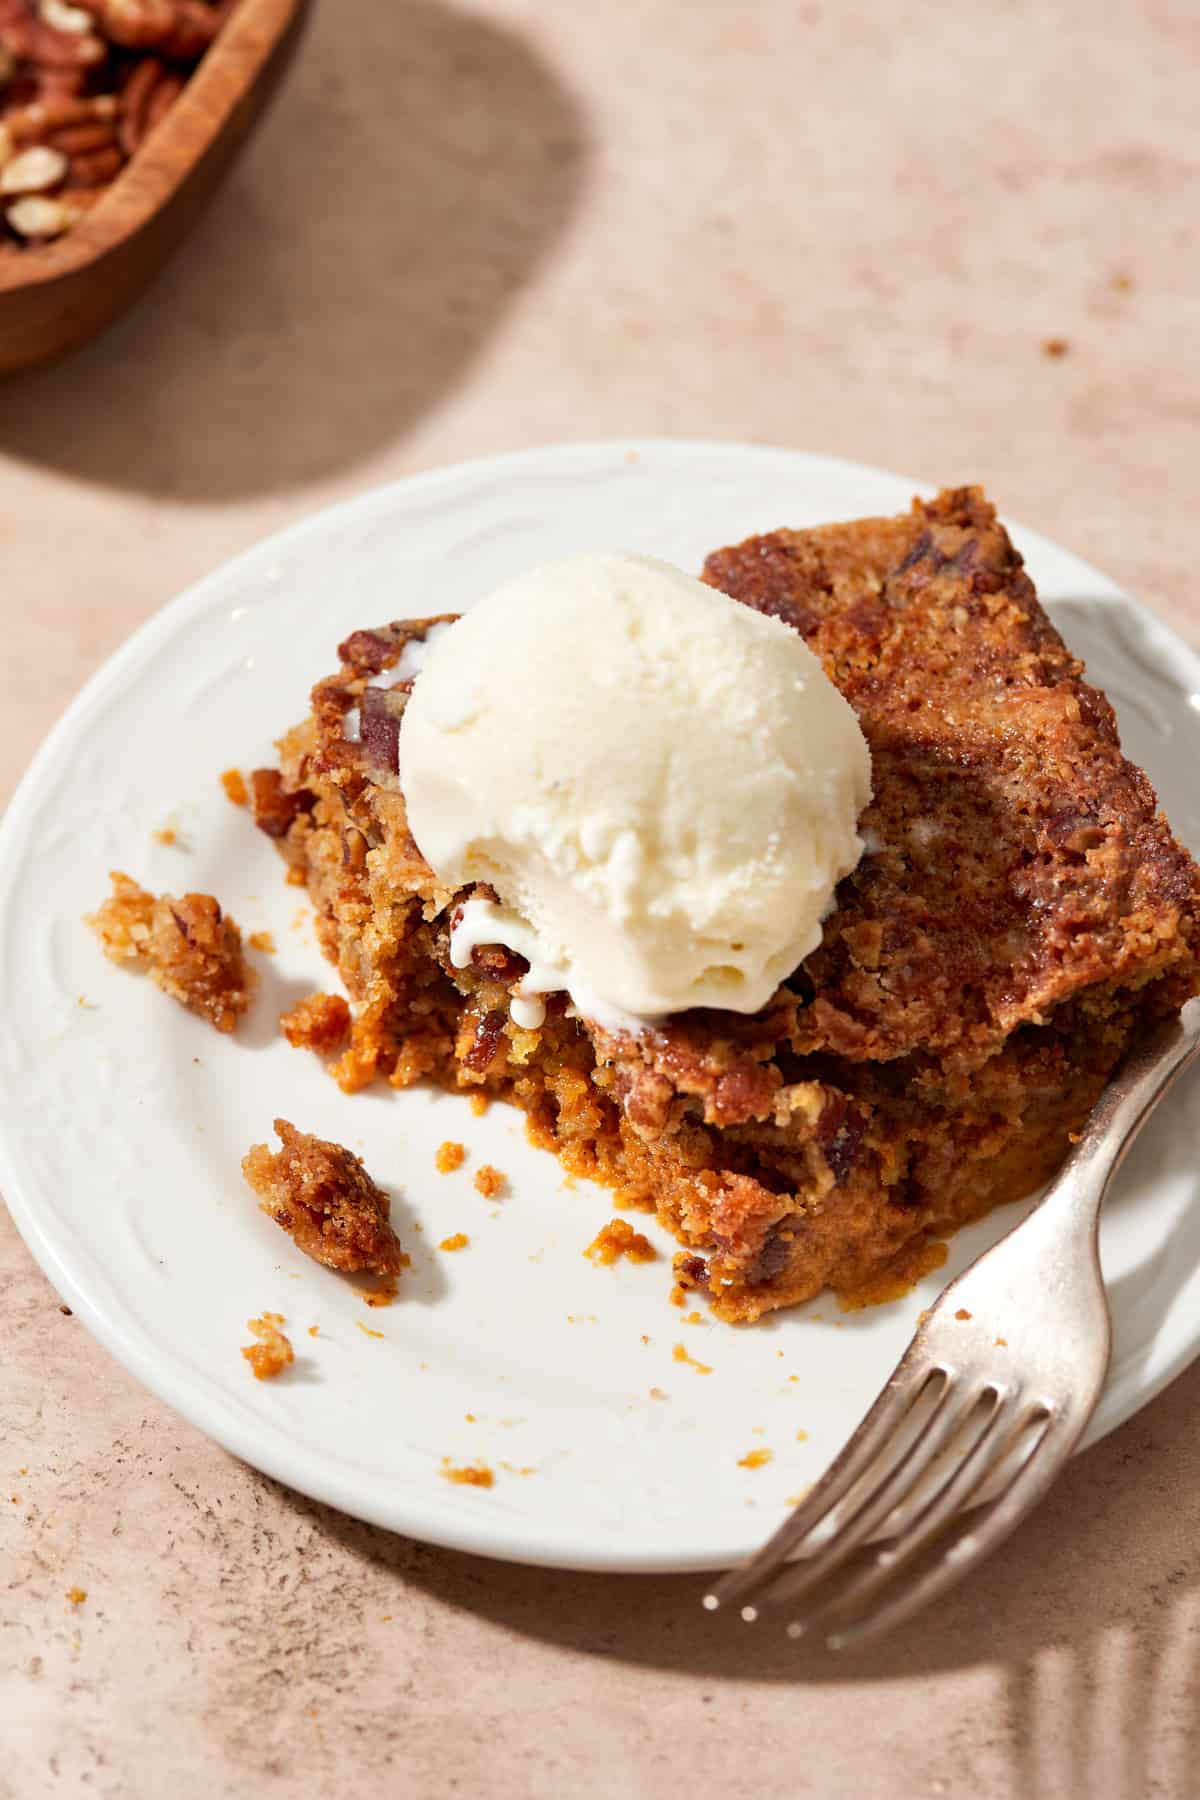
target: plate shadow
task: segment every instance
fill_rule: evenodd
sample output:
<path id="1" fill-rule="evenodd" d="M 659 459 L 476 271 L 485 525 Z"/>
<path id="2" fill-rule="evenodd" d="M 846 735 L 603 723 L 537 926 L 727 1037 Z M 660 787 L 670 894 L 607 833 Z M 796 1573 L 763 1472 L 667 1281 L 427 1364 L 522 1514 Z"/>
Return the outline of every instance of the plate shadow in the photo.
<path id="1" fill-rule="evenodd" d="M 285 489 L 328 477 L 402 437 L 464 374 L 561 231 L 579 200 L 588 144 L 577 104 L 553 69 L 509 25 L 430 0 L 380 6 L 376 0 L 338 0 L 314 10 L 305 41 L 274 110 L 212 207 L 148 295 L 124 319 L 64 363 L 8 382 L 0 415 L 0 451 L 105 485 L 186 501 L 216 501 Z"/>

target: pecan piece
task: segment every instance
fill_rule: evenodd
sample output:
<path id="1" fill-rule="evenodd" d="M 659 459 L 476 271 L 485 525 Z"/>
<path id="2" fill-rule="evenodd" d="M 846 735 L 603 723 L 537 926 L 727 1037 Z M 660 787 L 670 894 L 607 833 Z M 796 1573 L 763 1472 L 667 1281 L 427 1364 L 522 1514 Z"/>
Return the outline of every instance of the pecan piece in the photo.
<path id="1" fill-rule="evenodd" d="M 0 171 L 0 194 L 13 197 L 45 193 L 61 184 L 67 175 L 69 167 L 67 157 L 59 150 L 43 145 L 35 145 L 18 153 Z"/>
<path id="2" fill-rule="evenodd" d="M 82 8 L 91 15 L 111 42 L 127 49 L 157 52 L 173 60 L 191 62 L 199 59 L 214 39 L 224 21 L 224 12 L 196 0 L 81 0 Z"/>
<path id="3" fill-rule="evenodd" d="M 389 1223 L 390 1199 L 367 1172 L 360 1158 L 343 1146 L 302 1132 L 282 1117 L 273 1122 L 283 1148 L 274 1154 L 265 1143 L 253 1146 L 242 1161 L 243 1176 L 259 1198 L 262 1209 L 292 1236 L 298 1248 L 324 1266 L 346 1272 L 368 1271 L 382 1275 L 396 1276 L 403 1265 L 401 1246 Z"/>
<path id="4" fill-rule="evenodd" d="M 492 1011 L 481 1018 L 476 1027 L 473 1043 L 462 1059 L 465 1068 L 475 1073 L 484 1073 L 494 1060 L 504 1033 L 504 1014 Z"/>
<path id="5" fill-rule="evenodd" d="M 392 709 L 389 690 L 367 687 L 362 694 L 360 708 L 360 722 L 361 740 L 369 760 L 377 769 L 395 774 L 399 770 L 399 753 L 400 713 Z"/>
<path id="6" fill-rule="evenodd" d="M 317 798 L 308 790 L 288 790 L 278 769 L 260 769 L 251 772 L 251 806 L 255 824 L 268 836 L 277 839 L 285 837 L 298 816 L 313 809 Z"/>
<path id="7" fill-rule="evenodd" d="M 822 1110 L 817 1126 L 816 1135 L 836 1185 L 843 1185 L 857 1160 L 868 1122 L 866 1115 L 859 1110 L 843 1095 L 831 1094 Z"/>

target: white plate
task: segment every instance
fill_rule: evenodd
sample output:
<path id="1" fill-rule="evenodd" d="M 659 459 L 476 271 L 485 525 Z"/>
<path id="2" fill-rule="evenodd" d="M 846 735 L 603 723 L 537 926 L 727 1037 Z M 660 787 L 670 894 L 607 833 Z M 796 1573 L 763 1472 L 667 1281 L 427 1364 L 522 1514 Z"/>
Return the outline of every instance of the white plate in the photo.
<path id="1" fill-rule="evenodd" d="M 555 1160 L 526 1146 L 518 1116 L 501 1105 L 479 1120 L 462 1099 L 424 1092 L 341 1095 L 313 1058 L 287 1048 L 272 1027 L 283 1002 L 331 981 L 271 847 L 222 796 L 217 771 L 268 760 L 272 738 L 302 715 L 310 682 L 335 666 L 334 646 L 351 627 L 460 607 L 531 562 L 585 547 L 617 544 L 697 568 L 707 549 L 767 529 L 905 508 L 912 483 L 821 457 L 714 443 L 579 445 L 490 459 L 408 480 L 314 517 L 235 560 L 155 617 L 92 680 L 36 757 L 0 833 L 0 1178 L 18 1226 L 49 1277 L 104 1345 L 146 1385 L 236 1454 L 302 1491 L 381 1524 L 431 1541 L 525 1561 L 614 1571 L 721 1567 L 754 1548 L 858 1421 L 944 1276 L 892 1306 L 844 1316 L 828 1298 L 750 1329 L 688 1324 L 668 1302 L 669 1264 L 596 1268 L 580 1254 L 613 1207 L 602 1189 L 564 1183 Z M 1200 1349 L 1200 1221 L 1194 1151 L 1198 1085 L 1191 1081 L 1170 1100 L 1127 1164 L 1103 1225 L 1103 1250 L 1117 1324 L 1112 1376 L 1089 1436 L 1098 1438 L 1143 1404 Z M 1118 707 L 1129 753 L 1149 768 L 1178 831 L 1200 846 L 1200 661 L 1162 625 L 1077 558 L 1028 532 L 1016 533 L 1043 596 Z M 354 1146 L 396 1194 L 395 1220 L 415 1263 L 393 1308 L 369 1312 L 353 1287 L 306 1260 L 254 1206 L 238 1162 L 278 1114 Z M 226 1040 L 102 957 L 79 917 L 103 895 L 110 866 L 159 888 L 215 891 L 247 930 L 270 928 L 279 944 L 243 1038 Z M 282 1380 L 256 1384 L 239 1354 L 250 1315 L 283 1312 L 298 1361 Z M 950 1275 L 1014 1221 L 1009 1209 L 955 1240 Z M 509 1173 L 512 1196 L 490 1206 L 473 1191 L 472 1169 L 486 1159 Z M 491 1490 L 449 1485 L 441 1458 L 492 1466 Z M 451 1177 L 434 1172 L 434 1149 L 446 1137 L 467 1143 L 471 1160 Z M 151 831 L 171 820 L 187 848 L 156 844 Z M 470 1248 L 441 1254 L 438 1240 L 462 1230 Z M 756 1448 L 774 1452 L 765 1467 L 740 1466 Z M 678 1343 L 711 1374 L 674 1360 Z"/>

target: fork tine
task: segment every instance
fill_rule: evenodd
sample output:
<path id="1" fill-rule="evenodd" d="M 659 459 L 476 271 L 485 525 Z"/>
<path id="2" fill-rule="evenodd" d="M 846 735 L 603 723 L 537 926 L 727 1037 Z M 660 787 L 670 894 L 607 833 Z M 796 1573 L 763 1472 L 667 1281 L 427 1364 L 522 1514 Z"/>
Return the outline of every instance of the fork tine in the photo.
<path id="1" fill-rule="evenodd" d="M 915 1493 L 940 1453 L 969 1423 L 982 1402 L 991 1394 L 996 1403 L 969 1454 L 987 1437 L 1005 1402 L 990 1384 L 981 1383 L 949 1404 L 949 1387 L 916 1438 L 836 1530 L 833 1536 L 814 1555 L 784 1569 L 772 1587 L 758 1599 L 758 1613 L 791 1604 L 824 1583 L 892 1513 Z"/>
<path id="2" fill-rule="evenodd" d="M 953 1384 L 948 1370 L 933 1362 L 915 1373 L 901 1362 L 887 1385 L 831 1466 L 800 1506 L 782 1524 L 753 1559 L 728 1573 L 702 1600 L 706 1610 L 713 1611 L 736 1604 L 769 1580 L 798 1543 L 819 1524 L 869 1467 L 880 1449 L 887 1443 L 937 1375 L 943 1378 L 944 1386 L 936 1404 L 940 1411 Z"/>
<path id="3" fill-rule="evenodd" d="M 976 1445 L 914 1523 L 897 1548 L 885 1547 L 889 1560 L 878 1558 L 824 1610 L 835 1615 L 834 1629 L 827 1633 L 826 1644 L 836 1650 L 863 1643 L 907 1618 L 965 1575 L 966 1570 L 997 1546 L 1011 1532 L 1052 1483 L 1072 1445 L 1062 1439 L 1056 1416 L 1036 1407 L 1026 1410 L 997 1443 L 997 1426 L 1006 1409 L 1000 1407 Z M 875 1595 L 895 1583 L 961 1509 L 965 1500 L 985 1483 L 1039 1418 L 1044 1420 L 1042 1430 L 979 1526 L 973 1527 L 967 1518 L 937 1563 L 872 1613 L 864 1612 Z M 1056 1455 L 1042 1454 L 1052 1433 L 1058 1439 Z"/>

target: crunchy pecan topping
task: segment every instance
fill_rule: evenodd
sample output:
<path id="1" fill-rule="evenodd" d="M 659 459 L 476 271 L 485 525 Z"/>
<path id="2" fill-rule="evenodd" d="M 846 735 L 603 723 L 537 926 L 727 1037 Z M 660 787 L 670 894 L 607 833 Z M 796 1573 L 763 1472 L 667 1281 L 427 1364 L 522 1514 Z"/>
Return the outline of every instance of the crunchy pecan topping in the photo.
<path id="1" fill-rule="evenodd" d="M 251 803 L 255 823 L 268 837 L 284 838 L 299 814 L 312 810 L 316 797 L 307 790 L 288 790 L 279 771 L 274 769 L 259 769 L 250 773 Z"/>
<path id="2" fill-rule="evenodd" d="M 378 769 L 397 774 L 399 766 L 399 738 L 401 713 L 393 708 L 389 690 L 367 687 L 361 696 L 361 740 L 370 762 Z"/>

